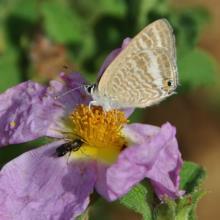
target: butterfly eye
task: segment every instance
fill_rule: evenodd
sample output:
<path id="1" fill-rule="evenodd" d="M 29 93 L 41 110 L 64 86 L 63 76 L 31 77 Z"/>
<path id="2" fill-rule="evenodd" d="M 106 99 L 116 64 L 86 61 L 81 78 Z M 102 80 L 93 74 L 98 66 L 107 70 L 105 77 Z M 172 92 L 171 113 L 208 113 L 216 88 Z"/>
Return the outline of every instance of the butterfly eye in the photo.
<path id="1" fill-rule="evenodd" d="M 87 91 L 90 95 L 91 94 L 92 88 L 90 85 L 87 89 Z"/>
<path id="2" fill-rule="evenodd" d="M 86 86 L 85 89 L 88 94 L 91 94 L 92 90 L 92 86 Z"/>
<path id="3" fill-rule="evenodd" d="M 167 83 L 167 84 L 170 88 L 173 84 L 173 81 L 172 80 L 168 80 Z"/>
<path id="4" fill-rule="evenodd" d="M 87 85 L 86 87 L 85 85 L 85 89 L 87 93 L 87 94 L 91 95 L 92 94 L 95 87 L 95 85 Z"/>
<path id="5" fill-rule="evenodd" d="M 169 92 L 173 91 L 174 83 L 175 82 L 171 79 L 165 79 L 163 82 L 163 88 L 162 89 L 169 93 Z"/>

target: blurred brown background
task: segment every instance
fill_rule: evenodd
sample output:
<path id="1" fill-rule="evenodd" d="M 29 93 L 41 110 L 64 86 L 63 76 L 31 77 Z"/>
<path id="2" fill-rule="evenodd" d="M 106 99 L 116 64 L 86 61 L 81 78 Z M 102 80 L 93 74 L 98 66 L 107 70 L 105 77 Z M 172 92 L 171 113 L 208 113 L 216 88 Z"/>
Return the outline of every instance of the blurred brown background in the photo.
<path id="1" fill-rule="evenodd" d="M 218 92 L 220 97 L 219 89 L 214 88 L 211 92 L 201 88 L 188 94 L 181 95 L 167 102 L 165 102 L 146 111 L 146 115 L 145 122 L 148 122 L 159 125 L 164 122 L 169 121 L 173 123 L 177 128 L 177 132 L 178 138 L 184 159 L 194 161 L 202 166 L 206 169 L 208 174 L 204 186 L 207 191 L 207 193 L 199 203 L 198 210 L 198 220 L 206 220 L 210 219 L 215 220 L 220 219 L 220 211 L 219 207 L 220 195 L 220 126 L 220 117 L 218 104 L 208 105 L 213 99 L 212 93 Z M 194 5 L 202 5 L 208 9 L 212 17 L 210 22 L 206 27 L 199 44 L 203 48 L 208 51 L 217 59 L 218 63 L 220 63 L 220 0 L 196 0 L 192 1 L 188 0 L 173 0 L 172 3 L 177 7 L 182 7 L 182 8 Z"/>

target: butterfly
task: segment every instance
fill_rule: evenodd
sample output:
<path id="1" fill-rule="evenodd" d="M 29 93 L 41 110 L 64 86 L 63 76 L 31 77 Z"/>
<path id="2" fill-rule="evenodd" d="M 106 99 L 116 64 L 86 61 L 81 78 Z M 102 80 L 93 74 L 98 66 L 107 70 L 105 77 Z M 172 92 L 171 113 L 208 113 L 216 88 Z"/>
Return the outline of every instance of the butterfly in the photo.
<path id="1" fill-rule="evenodd" d="M 144 108 L 158 103 L 174 93 L 178 83 L 178 73 L 176 61 L 176 54 L 175 39 L 172 27 L 166 19 L 159 19 L 147 26 L 131 40 L 126 48 L 122 50 L 119 54 L 106 69 L 98 81 L 94 84 L 84 86 L 88 94 L 92 96 L 93 100 L 89 105 L 102 106 L 105 111 L 113 109 L 132 108 Z"/>

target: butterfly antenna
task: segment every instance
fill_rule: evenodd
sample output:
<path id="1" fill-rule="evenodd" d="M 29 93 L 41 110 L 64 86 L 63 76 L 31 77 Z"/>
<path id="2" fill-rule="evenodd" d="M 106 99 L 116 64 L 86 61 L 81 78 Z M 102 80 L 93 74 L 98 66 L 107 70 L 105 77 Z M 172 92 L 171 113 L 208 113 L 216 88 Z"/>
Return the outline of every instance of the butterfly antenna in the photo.
<path id="1" fill-rule="evenodd" d="M 54 97 L 55 99 L 59 99 L 59 98 L 64 96 L 76 90 L 85 86 L 84 84 L 82 85 L 81 85 L 75 88 L 69 90 L 61 94 Z"/>

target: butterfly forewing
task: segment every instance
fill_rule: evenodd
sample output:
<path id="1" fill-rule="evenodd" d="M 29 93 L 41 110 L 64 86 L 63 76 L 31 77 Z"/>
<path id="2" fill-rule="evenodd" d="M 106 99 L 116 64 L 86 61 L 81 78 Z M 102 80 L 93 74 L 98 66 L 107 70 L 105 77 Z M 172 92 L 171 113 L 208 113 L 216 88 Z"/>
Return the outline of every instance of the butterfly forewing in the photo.
<path id="1" fill-rule="evenodd" d="M 177 86 L 178 76 L 176 65 L 175 44 L 175 40 L 172 32 L 172 28 L 165 19 L 161 19 L 151 24 L 142 30 L 116 58 L 105 71 L 99 82 L 98 87 L 99 94 L 102 96 L 109 97 L 112 102 L 117 103 L 122 107 L 144 107 L 152 105 L 159 102 L 173 92 Z"/>

